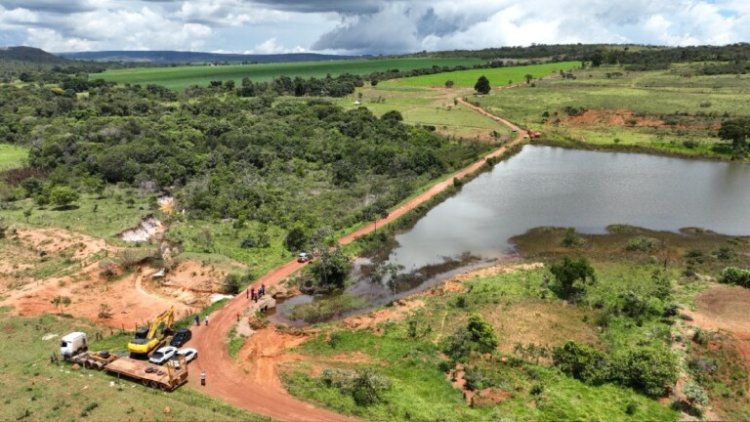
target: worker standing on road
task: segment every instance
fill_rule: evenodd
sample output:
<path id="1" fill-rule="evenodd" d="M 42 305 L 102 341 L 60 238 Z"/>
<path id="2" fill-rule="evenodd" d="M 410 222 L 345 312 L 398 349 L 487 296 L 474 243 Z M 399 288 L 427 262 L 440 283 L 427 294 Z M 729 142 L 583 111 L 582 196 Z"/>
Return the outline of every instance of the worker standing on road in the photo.
<path id="1" fill-rule="evenodd" d="M 197 313 L 194 318 L 195 320 L 195 324 L 196 326 L 200 326 L 200 317 Z"/>
<path id="2" fill-rule="evenodd" d="M 207 314 L 205 317 L 205 326 L 208 326 L 209 324 L 209 318 Z"/>
<path id="3" fill-rule="evenodd" d="M 200 380 L 201 386 L 205 386 L 206 384 L 206 375 L 204 371 L 201 371 L 200 376 Z"/>
<path id="4" fill-rule="evenodd" d="M 249 299 L 250 292 L 249 289 L 250 288 L 246 289 L 246 299 Z"/>

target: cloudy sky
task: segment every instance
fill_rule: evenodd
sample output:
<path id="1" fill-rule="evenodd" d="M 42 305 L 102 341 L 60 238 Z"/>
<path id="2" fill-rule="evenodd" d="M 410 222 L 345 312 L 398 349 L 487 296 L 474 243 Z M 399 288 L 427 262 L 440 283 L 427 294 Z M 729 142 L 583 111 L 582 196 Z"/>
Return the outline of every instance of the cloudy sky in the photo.
<path id="1" fill-rule="evenodd" d="M 750 41 L 750 0 L 362 0 L 0 0 L 0 46 L 29 45 L 55 52 L 99 50 L 181 50 L 248 53 L 316 52 L 362 54 L 397 53 L 427 50 L 474 49 L 496 46 L 584 42 L 640 43 L 670 45 L 721 44 Z"/>

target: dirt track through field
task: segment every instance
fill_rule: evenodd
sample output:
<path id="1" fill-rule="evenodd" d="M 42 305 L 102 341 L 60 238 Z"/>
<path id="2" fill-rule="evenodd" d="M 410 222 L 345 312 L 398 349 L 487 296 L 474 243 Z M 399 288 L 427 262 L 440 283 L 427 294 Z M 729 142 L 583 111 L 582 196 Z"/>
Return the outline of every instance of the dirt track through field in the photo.
<path id="1" fill-rule="evenodd" d="M 195 327 L 193 340 L 191 346 L 199 349 L 199 357 L 195 363 L 191 365 L 193 369 L 190 373 L 191 384 L 215 397 L 258 414 L 285 421 L 347 421 L 353 419 L 315 406 L 297 399 L 280 387 L 277 380 L 262 380 L 254 379 L 229 354 L 227 344 L 229 331 L 236 323 L 236 315 L 242 314 L 249 302 L 241 293 L 226 306 L 209 317 L 209 326 Z M 434 186 L 390 212 L 387 218 L 367 225 L 340 239 L 339 243 L 345 245 L 375 230 L 377 224 L 383 226 L 397 219 L 452 186 L 454 178 L 461 178 L 479 171 L 488 159 L 499 157 L 510 149 L 522 143 L 527 136 L 525 131 L 513 124 L 459 98 L 458 103 L 516 131 L 517 135 L 512 141 L 488 154 L 469 166 L 453 174 Z M 254 284 L 256 288 L 262 284 L 269 286 L 278 284 L 305 265 L 291 261 L 276 268 L 259 279 Z M 204 387 L 199 387 L 199 377 L 201 370 L 205 371 L 208 384 Z"/>

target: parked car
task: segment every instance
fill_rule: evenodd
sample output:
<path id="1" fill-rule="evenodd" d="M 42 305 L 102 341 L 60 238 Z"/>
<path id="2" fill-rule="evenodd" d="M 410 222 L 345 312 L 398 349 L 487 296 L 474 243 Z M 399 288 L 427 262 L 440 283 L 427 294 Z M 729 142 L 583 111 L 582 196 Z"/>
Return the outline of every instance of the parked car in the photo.
<path id="1" fill-rule="evenodd" d="M 311 256 L 305 252 L 301 252 L 298 256 L 297 262 L 302 263 L 308 262 L 311 260 Z"/>
<path id="2" fill-rule="evenodd" d="M 168 361 L 174 356 L 178 349 L 172 346 L 167 346 L 159 349 L 151 355 L 148 361 L 154 364 L 160 365 Z"/>
<path id="3" fill-rule="evenodd" d="M 198 354 L 197 350 L 193 348 L 185 348 L 178 350 L 175 356 L 176 359 L 179 355 L 184 357 L 186 362 L 190 362 L 196 358 Z"/>
<path id="4" fill-rule="evenodd" d="M 192 335 L 191 331 L 188 329 L 182 329 L 177 332 L 171 340 L 170 345 L 178 348 L 182 346 L 186 343 L 191 339 Z"/>

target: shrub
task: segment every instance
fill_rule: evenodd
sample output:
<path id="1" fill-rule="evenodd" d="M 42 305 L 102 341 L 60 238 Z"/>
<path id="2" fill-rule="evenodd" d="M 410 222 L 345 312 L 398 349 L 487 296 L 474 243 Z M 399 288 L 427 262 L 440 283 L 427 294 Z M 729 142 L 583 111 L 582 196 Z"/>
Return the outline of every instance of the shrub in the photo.
<path id="1" fill-rule="evenodd" d="M 459 361 L 465 359 L 471 352 L 486 353 L 491 353 L 496 349 L 499 343 L 496 335 L 491 325 L 485 321 L 478 315 L 472 315 L 469 319 L 467 326 L 458 328 L 453 335 L 446 338 L 443 349 L 454 361 Z"/>
<path id="2" fill-rule="evenodd" d="M 552 355 L 554 365 L 567 375 L 587 383 L 596 385 L 605 382 L 610 379 L 610 364 L 603 353 L 587 345 L 581 345 L 572 341 L 569 341 L 561 347 L 554 348 Z"/>
<path id="3" fill-rule="evenodd" d="M 628 251 L 633 251 L 648 252 L 654 249 L 656 245 L 657 240 L 656 239 L 640 236 L 628 240 L 625 249 Z"/>
<path id="4" fill-rule="evenodd" d="M 585 294 L 586 286 L 591 283 L 595 282 L 595 274 L 593 269 L 585 257 L 575 260 L 565 256 L 564 260 L 551 264 L 550 271 L 556 279 L 556 287 L 558 295 L 564 299 L 569 299 L 576 300 Z"/>
<path id="5" fill-rule="evenodd" d="M 630 351 L 625 356 L 615 363 L 615 370 L 613 374 L 614 381 L 622 385 L 628 386 L 647 395 L 655 397 L 664 395 L 667 391 L 668 387 L 676 382 L 678 375 L 677 360 L 670 350 L 664 348 L 650 347 L 641 347 Z"/>
<path id="6" fill-rule="evenodd" d="M 691 406 L 695 407 L 696 405 L 703 406 L 707 405 L 709 402 L 708 396 L 704 389 L 694 382 L 688 382 L 683 388 L 683 392 L 688 401 Z"/>
<path id="7" fill-rule="evenodd" d="M 577 235 L 575 229 L 571 227 L 566 230 L 564 237 L 562 241 L 562 245 L 566 247 L 577 247 L 581 246 L 585 243 L 584 239 Z"/>
<path id="8" fill-rule="evenodd" d="M 750 287 L 750 270 L 733 267 L 726 267 L 721 273 L 719 279 L 720 283 L 739 285 L 745 287 Z"/>
<path id="9" fill-rule="evenodd" d="M 108 319 L 112 317 L 112 312 L 111 308 L 108 304 L 104 303 L 101 303 L 99 307 L 98 316 L 98 318 L 103 319 Z"/>
<path id="10" fill-rule="evenodd" d="M 351 395 L 358 406 L 366 406 L 378 403 L 381 399 L 381 393 L 390 388 L 390 380 L 382 375 L 377 374 L 371 369 L 367 368 L 354 371 L 341 369 L 335 369 L 327 368 L 322 371 L 320 378 L 324 385 L 338 389 L 343 394 Z"/>

